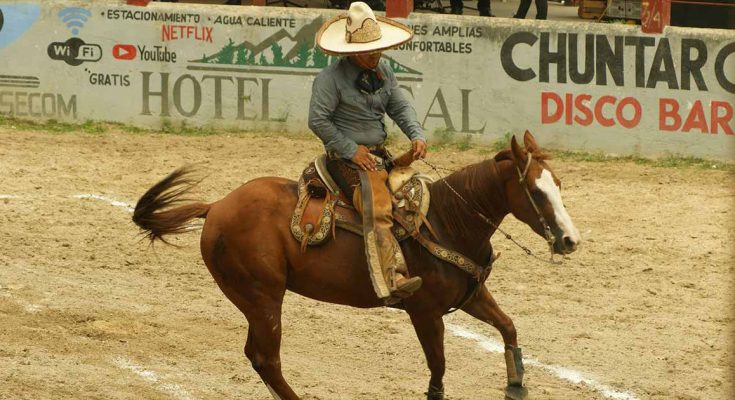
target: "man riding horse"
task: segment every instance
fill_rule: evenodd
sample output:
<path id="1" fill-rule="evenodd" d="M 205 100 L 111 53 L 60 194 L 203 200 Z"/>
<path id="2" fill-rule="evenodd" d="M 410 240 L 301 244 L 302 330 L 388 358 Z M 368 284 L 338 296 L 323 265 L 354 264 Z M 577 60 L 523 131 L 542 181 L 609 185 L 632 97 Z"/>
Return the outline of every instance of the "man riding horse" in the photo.
<path id="1" fill-rule="evenodd" d="M 576 250 L 581 238 L 563 204 L 560 181 L 547 163 L 548 158 L 529 131 L 524 134 L 522 146 L 513 135 L 509 148 L 499 151 L 494 157 L 472 164 L 424 187 L 431 200 L 426 209 L 408 210 L 409 191 L 396 190 L 398 230 L 407 227 L 401 211 L 422 212 L 411 217 L 425 218 L 426 233 L 418 226 L 400 248 L 392 235 L 392 200 L 386 182 L 390 162 L 402 166 L 426 155 L 426 143 L 414 111 L 398 87 L 395 76 L 387 64 L 380 62 L 380 52 L 412 39 L 406 26 L 375 16 L 365 3 L 353 3 L 349 14 L 332 19 L 317 32 L 317 44 L 327 53 L 347 56 L 325 69 L 314 82 L 309 125 L 324 143 L 328 153 L 311 169 L 328 170 L 336 182 L 321 202 L 314 200 L 311 217 L 320 210 L 320 229 L 314 234 L 313 218 L 303 225 L 299 205 L 312 199 L 303 175 L 299 182 L 277 177 L 262 177 L 248 182 L 212 203 L 182 201 L 197 182 L 186 168 L 178 169 L 148 189 L 136 205 L 132 219 L 152 241 L 191 230 L 190 220 L 204 218 L 200 242 L 202 259 L 222 291 L 249 321 L 244 353 L 276 400 L 296 400 L 300 398 L 284 378 L 280 354 L 283 325 L 281 321 L 284 295 L 289 291 L 320 301 L 363 308 L 384 306 L 398 301 L 411 319 L 431 373 L 426 400 L 444 400 L 444 315 L 454 307 L 496 328 L 504 340 L 507 375 L 506 397 L 513 400 L 524 400 L 527 396 L 522 353 L 513 320 L 502 311 L 485 284 L 496 256 L 489 240 L 507 215 L 513 215 L 547 241 L 552 252 L 566 255 Z M 412 150 L 393 161 L 383 146 L 386 136 L 384 118 L 387 113 L 413 142 Z M 340 215 L 334 210 L 336 191 L 343 202 L 351 200 L 362 215 L 362 227 L 350 223 L 354 214 L 341 205 Z M 304 251 L 312 237 L 324 241 L 310 251 Z M 415 277 L 409 278 L 403 251 Z M 372 285 L 363 277 L 369 268 Z M 304 235 L 294 240 L 298 228 Z M 404 169 L 392 172 L 392 180 Z M 364 247 L 367 259 L 357 249 Z M 342 227 L 335 223 L 341 216 Z"/>
<path id="2" fill-rule="evenodd" d="M 316 43 L 322 51 L 331 55 L 345 56 L 323 70 L 314 80 L 309 111 L 309 127 L 324 143 L 328 157 L 327 168 L 343 192 L 362 216 L 365 250 L 375 293 L 388 304 L 409 296 L 421 287 L 421 277 L 407 277 L 408 272 L 399 244 L 391 232 L 393 223 L 391 195 L 387 186 L 388 171 L 393 160 L 384 145 L 387 136 L 384 119 L 385 114 L 392 118 L 412 143 L 412 159 L 424 158 L 427 151 L 426 140 L 413 107 L 399 87 L 391 67 L 381 60 L 382 52 L 410 41 L 413 35 L 409 27 L 383 17 L 376 17 L 368 5 L 362 2 L 351 3 L 347 19 L 342 16 L 326 22 L 317 33 Z"/>

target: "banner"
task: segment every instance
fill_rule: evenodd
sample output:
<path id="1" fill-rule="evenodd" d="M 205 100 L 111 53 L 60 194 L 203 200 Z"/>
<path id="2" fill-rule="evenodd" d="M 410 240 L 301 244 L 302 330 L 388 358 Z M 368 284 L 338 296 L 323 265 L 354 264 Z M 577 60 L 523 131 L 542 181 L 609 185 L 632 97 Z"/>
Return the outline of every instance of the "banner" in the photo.
<path id="1" fill-rule="evenodd" d="M 405 91 L 412 98 L 420 121 L 429 135 L 436 130 L 454 131 L 458 137 L 471 136 L 475 142 L 491 142 L 508 134 L 531 130 L 543 145 L 563 149 L 652 156 L 669 153 L 735 161 L 735 31 L 668 27 L 661 35 L 642 34 L 638 26 L 468 17 L 413 13 L 405 22 L 414 30 L 415 40 L 383 54 Z M 48 1 L 15 1 L 0 3 L 0 113 L 16 117 L 68 121 L 112 121 L 153 128 L 166 124 L 236 129 L 299 132 L 306 131 L 312 79 L 334 59 L 315 48 L 314 35 L 323 22 L 340 11 L 289 8 L 153 3 L 146 7 L 128 6 L 122 3 L 96 3 L 54 0 Z M 394 132 L 398 128 L 388 120 L 386 126 Z"/>

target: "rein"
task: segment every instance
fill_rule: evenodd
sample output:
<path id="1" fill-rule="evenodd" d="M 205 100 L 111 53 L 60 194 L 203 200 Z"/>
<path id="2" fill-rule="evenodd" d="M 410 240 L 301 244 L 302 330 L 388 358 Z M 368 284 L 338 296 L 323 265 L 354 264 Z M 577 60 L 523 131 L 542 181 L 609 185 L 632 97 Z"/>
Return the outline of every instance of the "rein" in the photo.
<path id="1" fill-rule="evenodd" d="M 520 182 L 524 188 L 526 193 L 544 228 L 545 239 L 549 245 L 549 249 L 551 254 L 549 260 L 540 257 L 535 254 L 527 247 L 517 241 L 509 234 L 502 229 L 495 223 L 481 212 L 475 208 L 448 183 L 444 177 L 439 171 L 439 167 L 435 166 L 424 159 L 419 159 L 432 169 L 440 178 L 443 183 L 471 210 L 483 221 L 487 224 L 493 227 L 504 235 L 506 239 L 510 241 L 525 252 L 527 255 L 549 264 L 557 265 L 562 263 L 554 260 L 553 245 L 553 235 L 551 235 L 551 230 L 532 197 L 528 188 L 526 178 L 532 159 L 531 153 L 529 153 L 529 157 L 523 172 L 520 169 L 516 164 L 516 169 L 519 175 Z M 452 172 L 451 170 L 444 168 L 444 170 Z"/>

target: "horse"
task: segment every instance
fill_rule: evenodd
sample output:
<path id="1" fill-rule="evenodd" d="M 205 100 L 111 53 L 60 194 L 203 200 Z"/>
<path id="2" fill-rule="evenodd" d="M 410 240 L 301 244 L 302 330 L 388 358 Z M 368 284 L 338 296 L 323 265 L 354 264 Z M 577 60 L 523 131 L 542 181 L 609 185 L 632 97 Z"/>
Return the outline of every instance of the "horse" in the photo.
<path id="1" fill-rule="evenodd" d="M 167 243 L 165 236 L 189 231 L 191 219 L 205 218 L 200 240 L 201 254 L 206 266 L 224 295 L 243 313 L 248 322 L 248 332 L 244 353 L 276 400 L 300 399 L 283 377 L 280 358 L 282 301 L 287 290 L 321 301 L 364 308 L 385 306 L 373 290 L 363 249 L 363 239 L 355 234 L 337 228 L 333 239 L 302 252 L 300 244 L 290 233 L 289 222 L 297 200 L 297 182 L 277 177 L 262 177 L 247 182 L 220 200 L 211 203 L 193 202 L 184 196 L 196 183 L 189 168 L 180 168 L 150 188 L 136 203 L 133 220 L 152 243 L 157 239 Z M 489 240 L 506 215 L 511 214 L 547 240 L 555 254 L 568 254 L 576 250 L 580 236 L 562 202 L 559 180 L 546 162 L 548 158 L 527 130 L 524 136 L 525 149 L 512 137 L 510 147 L 497 153 L 494 157 L 463 168 L 429 185 L 431 206 L 426 216 L 439 243 L 469 258 L 479 265 L 491 265 L 494 254 Z M 523 399 L 528 392 L 523 383 L 523 362 L 513 321 L 501 310 L 484 284 L 488 271 L 479 282 L 465 272 L 425 251 L 414 238 L 400 243 L 411 276 L 420 276 L 424 283 L 417 292 L 393 306 L 407 311 L 424 352 L 430 372 L 427 400 L 442 400 L 444 396 L 443 376 L 445 371 L 443 314 L 454 308 L 492 325 L 500 332 L 506 347 L 507 384 L 504 391 L 508 399 Z"/>

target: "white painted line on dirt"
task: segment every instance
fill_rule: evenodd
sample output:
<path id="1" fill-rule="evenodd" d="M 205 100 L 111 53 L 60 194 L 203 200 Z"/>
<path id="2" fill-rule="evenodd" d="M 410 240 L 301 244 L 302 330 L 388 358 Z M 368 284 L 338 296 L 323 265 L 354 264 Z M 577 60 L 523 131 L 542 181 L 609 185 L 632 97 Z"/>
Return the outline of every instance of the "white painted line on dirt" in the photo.
<path id="1" fill-rule="evenodd" d="M 155 372 L 148 370 L 141 366 L 134 364 L 131 360 L 121 357 L 117 357 L 112 360 L 119 368 L 131 371 L 145 380 L 153 384 L 174 397 L 181 400 L 193 400 L 194 398 L 182 387 L 176 384 L 170 384 L 161 382 L 161 379 Z"/>
<path id="2" fill-rule="evenodd" d="M 24 304 L 24 309 L 27 313 L 31 313 L 31 314 L 39 312 L 43 307 L 42 306 L 37 304 L 33 304 L 27 303 L 28 304 Z"/>
<path id="3" fill-rule="evenodd" d="M 0 199 L 15 199 L 19 197 L 15 195 L 1 194 L 0 195 Z"/>
<path id="4" fill-rule="evenodd" d="M 15 301 L 15 303 L 23 307 L 23 309 L 26 313 L 33 314 L 40 312 L 43 308 L 43 305 L 28 303 L 21 299 L 13 298 L 12 294 L 4 290 L 0 293 L 0 297 L 5 297 L 10 298 Z M 4 288 L 0 286 L 0 290 L 9 288 L 7 287 Z"/>
<path id="5" fill-rule="evenodd" d="M 130 204 L 110 198 L 102 195 L 94 194 L 79 194 L 72 197 L 82 199 L 91 199 L 103 201 L 117 207 L 123 207 L 128 211 L 133 213 L 134 209 Z"/>
<path id="6" fill-rule="evenodd" d="M 620 400 L 639 400 L 637 396 L 630 392 L 617 390 L 609 386 L 600 383 L 586 376 L 582 373 L 578 371 L 564 367 L 553 365 L 547 365 L 533 358 L 524 357 L 524 363 L 544 370 L 562 379 L 575 384 L 583 384 L 611 399 Z M 449 331 L 455 336 L 472 340 L 477 342 L 478 346 L 487 351 L 497 353 L 504 353 L 504 346 L 501 342 L 470 330 L 462 326 L 453 324 L 445 324 Z"/>

